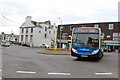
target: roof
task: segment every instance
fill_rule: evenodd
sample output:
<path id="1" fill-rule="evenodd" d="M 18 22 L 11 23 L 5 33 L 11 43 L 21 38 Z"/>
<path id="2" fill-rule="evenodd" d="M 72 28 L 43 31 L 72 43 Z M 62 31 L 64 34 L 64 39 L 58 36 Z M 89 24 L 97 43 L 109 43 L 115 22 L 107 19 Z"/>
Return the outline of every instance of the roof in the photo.
<path id="1" fill-rule="evenodd" d="M 41 24 L 40 26 L 41 22 L 30 21 L 37 27 L 43 28 L 42 27 Z"/>
<path id="2" fill-rule="evenodd" d="M 102 24 L 115 23 L 120 23 L 120 22 L 97 22 L 93 23 L 81 23 L 71 24 L 67 24 L 57 25 L 60 26 L 65 26 L 76 25 L 80 25 L 93 24 Z"/>
<path id="3" fill-rule="evenodd" d="M 31 21 L 31 24 L 29 24 L 25 22 L 19 27 L 22 28 L 22 27 L 26 28 L 31 27 L 29 28 L 34 27 L 38 27 L 42 28 L 42 27 L 39 22 L 33 21 Z M 29 26 L 24 26 L 24 25 L 28 25 Z"/>
<path id="4" fill-rule="evenodd" d="M 55 26 L 51 25 L 47 28 L 49 29 L 53 29 L 53 27 Z"/>

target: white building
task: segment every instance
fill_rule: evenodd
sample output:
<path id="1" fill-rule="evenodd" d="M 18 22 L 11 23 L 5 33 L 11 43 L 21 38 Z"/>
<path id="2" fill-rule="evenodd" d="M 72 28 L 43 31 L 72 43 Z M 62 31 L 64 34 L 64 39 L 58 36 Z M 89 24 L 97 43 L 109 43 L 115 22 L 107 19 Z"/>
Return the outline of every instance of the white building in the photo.
<path id="1" fill-rule="evenodd" d="M 54 44 L 56 36 L 57 30 L 56 32 L 56 28 L 53 24 L 52 26 L 50 21 L 41 22 L 37 22 L 30 20 L 33 18 L 31 16 L 27 16 L 25 21 L 20 27 L 20 28 L 19 43 L 24 44 L 30 45 L 32 47 L 39 47 L 43 45 L 44 44 L 49 46 L 50 48 L 52 44 Z"/>

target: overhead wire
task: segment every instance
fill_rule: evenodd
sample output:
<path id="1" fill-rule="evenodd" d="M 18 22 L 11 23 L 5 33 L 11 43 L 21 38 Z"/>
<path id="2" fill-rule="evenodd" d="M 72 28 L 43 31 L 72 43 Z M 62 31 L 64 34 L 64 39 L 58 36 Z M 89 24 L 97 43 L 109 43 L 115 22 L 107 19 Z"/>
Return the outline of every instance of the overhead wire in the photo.
<path id="1" fill-rule="evenodd" d="M 9 19 L 5 16 L 2 14 L 1 16 L 3 17 L 1 18 L 4 23 L 4 25 L 3 24 L 1 25 L 0 26 L 17 26 L 19 25 L 9 25 L 8 22 L 11 22 L 15 24 L 20 24 L 20 23 L 13 21 Z M 3 18 L 5 19 L 2 19 Z M 8 25 L 6 25 L 6 24 L 7 24 Z"/>
<path id="2" fill-rule="evenodd" d="M 17 23 L 19 22 L 15 22 L 7 18 L 5 18 L 7 17 L 2 14 L 3 18 L 10 22 Z"/>

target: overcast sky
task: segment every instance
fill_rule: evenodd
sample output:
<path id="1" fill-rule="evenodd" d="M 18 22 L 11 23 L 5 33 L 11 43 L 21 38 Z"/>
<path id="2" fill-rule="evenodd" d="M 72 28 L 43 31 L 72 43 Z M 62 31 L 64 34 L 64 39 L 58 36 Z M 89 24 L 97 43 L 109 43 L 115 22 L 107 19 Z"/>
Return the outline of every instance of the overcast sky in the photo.
<path id="1" fill-rule="evenodd" d="M 68 24 L 81 23 L 85 23 L 102 22 L 109 22 L 118 21 L 118 4 L 119 0 L 0 0 L 0 32 L 11 33 L 12 30 L 15 34 L 19 34 L 19 28 L 21 24 L 25 21 L 25 17 L 28 16 L 32 16 L 32 20 L 40 22 L 44 21 L 49 20 L 53 23 L 57 23 L 55 24 L 58 25 L 60 24 L 60 20 L 57 18 L 61 18 L 63 24 Z"/>

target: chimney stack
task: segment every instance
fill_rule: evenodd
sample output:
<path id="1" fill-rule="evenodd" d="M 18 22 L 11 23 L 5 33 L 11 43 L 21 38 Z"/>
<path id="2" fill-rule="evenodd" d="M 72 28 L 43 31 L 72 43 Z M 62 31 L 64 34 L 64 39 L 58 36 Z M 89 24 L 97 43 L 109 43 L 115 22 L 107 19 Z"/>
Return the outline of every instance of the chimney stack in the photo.
<path id="1" fill-rule="evenodd" d="M 32 18 L 31 16 L 27 16 L 26 18 L 26 22 L 30 22 Z"/>

